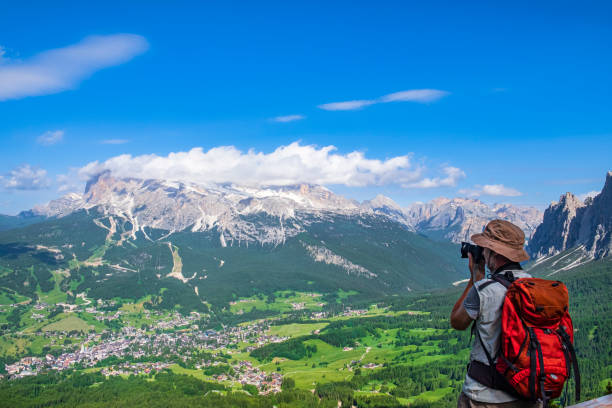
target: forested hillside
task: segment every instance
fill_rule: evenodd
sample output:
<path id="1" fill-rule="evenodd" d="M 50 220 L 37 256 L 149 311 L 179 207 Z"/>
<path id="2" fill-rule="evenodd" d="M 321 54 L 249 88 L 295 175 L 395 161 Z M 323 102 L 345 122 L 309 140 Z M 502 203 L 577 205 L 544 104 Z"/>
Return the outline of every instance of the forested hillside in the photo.
<path id="1" fill-rule="evenodd" d="M 405 294 L 412 290 L 445 286 L 462 277 L 456 244 L 435 242 L 413 232 L 386 217 L 373 215 L 352 216 L 328 215 L 320 219 L 312 219 L 302 232 L 280 244 L 264 244 L 244 242 L 224 243 L 221 230 L 171 232 L 147 228 L 132 235 L 132 225 L 92 209 L 79 211 L 66 216 L 11 230 L 0 232 L 0 287 L 21 296 L 42 298 L 52 291 L 83 293 L 92 298 L 105 300 L 115 298 L 135 300 L 150 295 L 154 306 L 171 309 L 177 305 L 186 311 L 206 311 L 210 305 L 220 309 L 236 297 L 246 297 L 261 294 L 270 295 L 279 290 L 296 290 L 334 293 L 341 288 L 346 291 L 354 290 L 371 297 L 394 294 Z M 261 215 L 246 217 L 247 222 L 278 222 Z"/>

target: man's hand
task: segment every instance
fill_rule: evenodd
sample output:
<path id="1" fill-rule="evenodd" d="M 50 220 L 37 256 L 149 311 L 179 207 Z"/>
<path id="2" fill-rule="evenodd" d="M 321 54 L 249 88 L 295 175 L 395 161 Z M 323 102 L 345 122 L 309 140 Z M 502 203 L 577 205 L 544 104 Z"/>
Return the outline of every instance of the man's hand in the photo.
<path id="1" fill-rule="evenodd" d="M 471 275 L 471 282 L 472 284 L 484 278 L 485 274 L 485 264 L 484 260 L 477 264 L 474 261 L 471 253 L 468 253 L 469 263 L 469 268 Z"/>

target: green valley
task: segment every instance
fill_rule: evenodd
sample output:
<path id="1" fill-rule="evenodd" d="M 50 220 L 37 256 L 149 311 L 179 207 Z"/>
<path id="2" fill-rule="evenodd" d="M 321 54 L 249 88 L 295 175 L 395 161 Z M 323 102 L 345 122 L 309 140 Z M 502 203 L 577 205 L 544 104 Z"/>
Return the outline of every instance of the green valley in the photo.
<path id="1" fill-rule="evenodd" d="M 136 302 L 118 299 L 93 303 L 87 296 L 72 312 L 40 307 L 42 302 L 2 306 L 3 337 L 0 346 L 0 354 L 9 371 L 21 366 L 18 379 L 0 382 L 0 387 L 6 406 L 30 406 L 36 402 L 58 397 L 57 406 L 72 406 L 77 400 L 60 390 L 69 385 L 83 388 L 78 400 L 91 406 L 107 406 L 128 401 L 142 401 L 155 406 L 155 399 L 172 398 L 165 406 L 271 406 L 332 407 L 341 401 L 343 405 L 398 407 L 454 406 L 463 381 L 470 346 L 468 332 L 457 332 L 449 328 L 448 315 L 453 299 L 458 296 L 458 288 L 363 301 L 358 292 L 342 298 L 342 303 L 325 301 L 330 297 L 315 292 L 281 291 L 233 300 L 225 310 L 186 314 L 151 308 L 150 297 Z M 572 293 L 572 311 L 576 328 L 576 342 L 583 374 L 583 398 L 588 399 L 604 393 L 612 362 L 605 352 L 609 347 L 612 299 L 606 289 L 612 282 L 612 262 L 600 261 L 558 274 Z M 45 359 L 67 365 L 59 371 L 44 363 Z M 140 387 L 141 378 L 154 388 Z M 45 319 L 34 319 L 33 314 L 46 315 Z M 96 353 L 109 355 L 97 360 Z"/>

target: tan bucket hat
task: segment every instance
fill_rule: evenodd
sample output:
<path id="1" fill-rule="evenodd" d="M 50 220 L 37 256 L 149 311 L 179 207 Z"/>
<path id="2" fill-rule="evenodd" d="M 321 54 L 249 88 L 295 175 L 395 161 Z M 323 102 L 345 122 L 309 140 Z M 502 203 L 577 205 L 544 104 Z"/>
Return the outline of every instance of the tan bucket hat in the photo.
<path id="1" fill-rule="evenodd" d="M 520 262 L 528 260 L 529 256 L 524 249 L 525 234 L 520 228 L 508 221 L 496 219 L 489 222 L 484 229 L 482 233 L 472 235 L 471 240 L 477 245 L 488 248 L 514 262 Z"/>

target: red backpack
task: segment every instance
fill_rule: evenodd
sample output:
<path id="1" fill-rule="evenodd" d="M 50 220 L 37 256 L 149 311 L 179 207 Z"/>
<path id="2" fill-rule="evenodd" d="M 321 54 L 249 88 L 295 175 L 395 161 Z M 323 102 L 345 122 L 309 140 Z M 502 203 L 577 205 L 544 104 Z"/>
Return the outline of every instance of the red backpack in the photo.
<path id="1" fill-rule="evenodd" d="M 560 397 L 565 382 L 569 379 L 572 367 L 575 373 L 576 401 L 580 399 L 580 375 L 573 343 L 573 325 L 568 310 L 568 290 L 562 282 L 535 278 L 527 278 L 515 279 L 511 272 L 493 274 L 491 283 L 498 282 L 507 288 L 503 306 L 500 348 L 495 356 L 491 356 L 483 343 L 477 330 L 477 334 L 489 362 L 488 366 L 477 361 L 471 361 L 468 373 L 474 379 L 489 387 L 504 390 L 522 399 L 533 400 L 541 399 L 545 407 L 549 399 Z"/>

